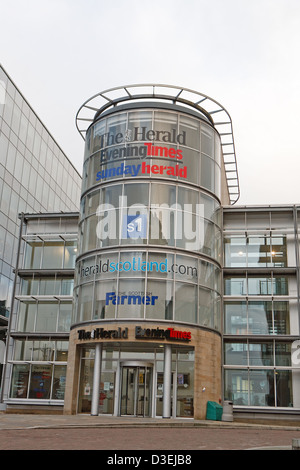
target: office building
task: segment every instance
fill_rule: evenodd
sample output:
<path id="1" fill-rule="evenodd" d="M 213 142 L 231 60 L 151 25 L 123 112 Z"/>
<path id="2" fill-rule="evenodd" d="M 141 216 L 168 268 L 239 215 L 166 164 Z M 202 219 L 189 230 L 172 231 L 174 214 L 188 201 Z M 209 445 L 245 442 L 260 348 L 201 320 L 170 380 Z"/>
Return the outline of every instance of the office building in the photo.
<path id="1" fill-rule="evenodd" d="M 222 205 L 235 201 L 239 191 L 231 122 L 230 117 L 223 107 L 208 97 L 188 90 L 154 85 L 127 87 L 105 91 L 87 101 L 77 115 L 78 128 L 85 140 L 78 249 L 74 290 L 74 320 L 70 333 L 68 368 L 64 409 L 67 414 L 84 412 L 168 418 L 183 417 L 205 418 L 207 400 L 218 402 L 222 399 Z M 94 110 L 89 123 L 87 112 Z"/>
<path id="2" fill-rule="evenodd" d="M 231 119 L 227 111 L 216 101 L 200 93 L 181 88 L 158 85 L 136 85 L 107 90 L 96 95 L 83 104 L 77 115 L 77 127 L 85 142 L 80 207 L 80 211 L 29 213 L 20 215 L 20 241 L 16 269 L 15 297 L 7 352 L 8 357 L 3 398 L 7 411 L 18 410 L 122 416 L 206 419 L 207 403 L 233 403 L 234 419 L 280 418 L 299 419 L 299 273 L 298 206 L 241 207 L 236 204 L 239 197 L 239 184 Z"/>
<path id="3" fill-rule="evenodd" d="M 24 212 L 70 212 L 79 210 L 79 199 L 81 183 L 81 176 L 59 146 L 1 65 L 0 66 L 0 233 L 0 373 L 4 359 L 4 346 L 10 311 L 13 292 L 14 270 L 16 266 L 19 240 L 19 223 L 18 214 Z"/>

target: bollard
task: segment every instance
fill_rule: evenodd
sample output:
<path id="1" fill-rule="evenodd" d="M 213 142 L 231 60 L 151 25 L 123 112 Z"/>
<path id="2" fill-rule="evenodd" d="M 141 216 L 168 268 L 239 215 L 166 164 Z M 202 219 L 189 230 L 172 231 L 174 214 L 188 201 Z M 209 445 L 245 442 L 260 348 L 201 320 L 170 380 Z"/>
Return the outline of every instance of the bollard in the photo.
<path id="1" fill-rule="evenodd" d="M 300 450 L 300 439 L 292 439 L 292 450 Z"/>
<path id="2" fill-rule="evenodd" d="M 224 401 L 223 406 L 223 410 L 222 421 L 233 421 L 233 402 L 229 401 Z"/>

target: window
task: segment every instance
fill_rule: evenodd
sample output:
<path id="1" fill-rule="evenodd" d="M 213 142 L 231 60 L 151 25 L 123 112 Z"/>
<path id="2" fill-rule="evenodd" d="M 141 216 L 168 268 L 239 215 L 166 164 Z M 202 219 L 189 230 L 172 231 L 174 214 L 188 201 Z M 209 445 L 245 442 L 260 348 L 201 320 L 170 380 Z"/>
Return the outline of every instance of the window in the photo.
<path id="1" fill-rule="evenodd" d="M 63 400 L 64 396 L 66 379 L 66 372 L 67 366 L 64 364 L 44 364 L 33 363 L 31 364 L 14 364 L 13 369 L 10 396 L 11 398 L 20 399 L 49 400 Z"/>
<path id="2" fill-rule="evenodd" d="M 229 302 L 225 302 L 224 307 L 225 311 L 224 332 L 228 334 L 247 334 L 247 305 L 246 301 L 234 302 L 227 301 Z"/>
<path id="3" fill-rule="evenodd" d="M 286 236 L 266 236 L 234 236 L 225 238 L 225 265 L 229 267 L 283 267 L 287 266 L 287 259 Z"/>
<path id="4" fill-rule="evenodd" d="M 279 301 L 275 300 L 271 301 L 253 301 L 226 301 L 224 305 L 225 311 L 225 334 L 250 334 L 255 335 L 260 334 L 269 335 L 273 334 L 280 335 L 290 334 L 290 310 L 288 301 Z"/>
<path id="5" fill-rule="evenodd" d="M 236 405 L 259 407 L 293 407 L 292 370 L 272 369 L 267 369 L 261 370 L 257 369 L 231 370 L 229 369 L 225 371 L 224 382 L 225 400 L 231 400 Z"/>
<path id="6" fill-rule="evenodd" d="M 20 301 L 19 306 L 19 316 L 18 331 L 23 332 L 56 332 L 69 331 L 71 321 L 72 309 L 72 301 L 61 301 L 56 300 L 40 301 L 35 300 L 25 301 Z"/>
<path id="7" fill-rule="evenodd" d="M 45 269 L 60 268 L 63 266 L 63 243 L 59 241 L 47 242 L 48 241 L 44 242 L 43 251 L 42 265 L 41 267 Z"/>
<path id="8" fill-rule="evenodd" d="M 26 244 L 25 257 L 24 268 L 31 269 L 39 269 L 41 264 L 42 252 L 43 243 L 41 242 L 30 242 Z"/>
<path id="9" fill-rule="evenodd" d="M 77 241 L 67 241 L 59 240 L 49 241 L 27 241 L 25 251 L 25 255 L 24 268 L 27 269 L 61 269 L 59 268 L 73 269 L 75 265 L 75 261 L 77 253 Z"/>

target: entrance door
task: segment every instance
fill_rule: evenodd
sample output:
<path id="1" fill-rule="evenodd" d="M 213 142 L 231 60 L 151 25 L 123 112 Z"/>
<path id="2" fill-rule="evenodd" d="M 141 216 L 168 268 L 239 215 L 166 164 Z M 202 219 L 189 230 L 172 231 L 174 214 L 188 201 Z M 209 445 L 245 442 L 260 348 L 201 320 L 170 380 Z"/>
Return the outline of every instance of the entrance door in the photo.
<path id="1" fill-rule="evenodd" d="M 143 417 L 151 417 L 151 401 L 152 391 L 153 369 L 152 365 L 123 365 L 121 369 L 121 390 L 120 411 L 120 415 Z"/>

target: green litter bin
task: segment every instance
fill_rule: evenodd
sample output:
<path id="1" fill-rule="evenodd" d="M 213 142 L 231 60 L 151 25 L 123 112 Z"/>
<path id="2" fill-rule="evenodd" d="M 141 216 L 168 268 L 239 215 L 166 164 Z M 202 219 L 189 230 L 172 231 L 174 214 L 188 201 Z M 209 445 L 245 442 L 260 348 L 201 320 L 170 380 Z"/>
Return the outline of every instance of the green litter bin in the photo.
<path id="1" fill-rule="evenodd" d="M 207 408 L 206 419 L 209 420 L 213 420 L 218 421 L 222 420 L 223 407 L 219 404 L 215 402 L 209 401 L 207 403 Z"/>

